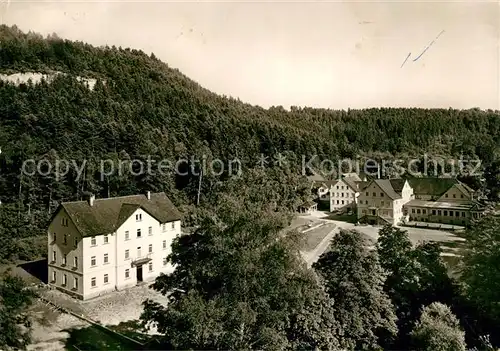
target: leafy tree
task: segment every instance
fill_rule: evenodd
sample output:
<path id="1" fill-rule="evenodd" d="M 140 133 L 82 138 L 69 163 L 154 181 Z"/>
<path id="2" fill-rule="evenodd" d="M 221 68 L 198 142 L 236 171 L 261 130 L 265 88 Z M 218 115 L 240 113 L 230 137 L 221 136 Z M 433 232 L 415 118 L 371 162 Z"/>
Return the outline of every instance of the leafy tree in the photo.
<path id="1" fill-rule="evenodd" d="M 500 322 L 500 307 L 498 303 L 500 300 L 500 268 L 498 264 L 498 260 L 500 256 L 500 216 L 492 215 L 483 218 L 466 231 L 466 244 L 463 253 L 463 266 L 461 280 L 464 284 L 466 296 L 477 306 L 481 314 L 490 317 L 498 323 Z"/>
<path id="2" fill-rule="evenodd" d="M 485 170 L 484 175 L 486 182 L 486 186 L 490 193 L 490 198 L 493 200 L 500 200 L 500 157 L 491 163 L 486 166 Z"/>
<path id="3" fill-rule="evenodd" d="M 460 327 L 460 323 L 447 305 L 435 302 L 423 308 L 420 319 L 416 324 L 411 333 L 412 340 L 416 348 L 423 351 L 455 351 L 466 350 L 465 337 L 465 333 Z"/>
<path id="4" fill-rule="evenodd" d="M 309 348 L 334 349 L 337 345 L 338 326 L 333 317 L 331 302 L 322 288 L 301 260 L 295 245 L 296 239 L 293 234 L 283 236 L 282 230 L 287 222 L 281 215 L 271 212 L 263 213 L 239 212 L 237 208 L 233 213 L 223 212 L 215 218 L 207 218 L 194 234 L 176 238 L 169 260 L 176 268 L 172 275 L 161 275 L 151 287 L 169 297 L 168 308 L 150 300 L 146 301 L 142 319 L 145 325 L 155 325 L 164 336 L 165 344 L 174 349 L 258 349 Z"/>
<path id="5" fill-rule="evenodd" d="M 383 290 L 384 282 L 386 277 L 379 263 L 377 252 L 366 248 L 365 241 L 360 232 L 341 230 L 333 239 L 328 252 L 322 255 L 313 267 L 324 279 L 328 294 L 334 302 L 334 314 L 339 323 L 344 334 L 341 340 L 341 346 L 350 349 L 360 349 L 364 350 L 378 348 L 382 339 L 389 338 L 397 334 L 396 319 L 390 299 Z"/>
<path id="6" fill-rule="evenodd" d="M 0 347 L 11 349 L 25 349 L 30 340 L 30 322 L 25 309 L 32 304 L 33 292 L 29 289 L 21 278 L 12 276 L 7 273 L 0 280 Z"/>
<path id="7" fill-rule="evenodd" d="M 409 334 L 414 323 L 419 317 L 421 308 L 436 301 L 447 303 L 452 303 L 456 293 L 455 284 L 448 276 L 446 267 L 440 257 L 441 249 L 437 243 L 427 243 L 421 244 L 414 248 L 408 237 L 407 232 L 399 228 L 388 225 L 379 231 L 379 238 L 377 242 L 377 250 L 379 254 L 381 266 L 389 273 L 385 282 L 384 289 L 390 297 L 395 307 L 398 318 L 399 335 L 392 347 L 397 348 L 408 348 Z"/>

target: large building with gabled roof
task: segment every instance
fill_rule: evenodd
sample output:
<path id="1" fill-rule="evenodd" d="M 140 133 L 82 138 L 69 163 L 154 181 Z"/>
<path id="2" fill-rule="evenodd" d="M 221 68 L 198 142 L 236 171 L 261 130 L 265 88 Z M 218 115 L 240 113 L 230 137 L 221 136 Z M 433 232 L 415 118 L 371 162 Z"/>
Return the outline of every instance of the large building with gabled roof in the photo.
<path id="1" fill-rule="evenodd" d="M 412 222 L 422 222 L 439 223 L 462 226 L 466 225 L 483 215 L 485 208 L 479 200 L 477 192 L 465 184 L 456 179 L 450 178 L 411 178 L 407 179 L 377 179 L 367 183 L 359 183 L 360 193 L 358 198 L 357 213 L 358 221 L 373 224 L 384 224 L 389 223 L 395 225 Z"/>
<path id="2" fill-rule="evenodd" d="M 403 211 L 403 205 L 408 202 L 413 198 L 413 190 L 407 181 L 403 179 L 376 179 L 364 185 L 360 190 L 358 199 L 357 214 L 358 221 L 373 224 L 389 224 L 396 225 L 402 221 L 405 215 Z"/>
<path id="3" fill-rule="evenodd" d="M 428 178 L 414 178 L 409 181 L 413 187 L 415 194 L 415 198 L 405 204 L 404 208 L 410 222 L 423 222 L 440 223 L 463 226 L 469 224 L 471 220 L 475 220 L 482 216 L 485 210 L 485 206 L 479 201 L 477 192 L 465 184 L 456 179 Z"/>
<path id="4" fill-rule="evenodd" d="M 48 276 L 49 284 L 80 299 L 87 299 L 136 285 L 141 282 L 152 280 L 161 273 L 169 273 L 174 269 L 166 260 L 171 251 L 171 243 L 181 232 L 181 215 L 165 193 L 148 193 L 144 195 L 137 195 L 100 199 L 96 199 L 92 195 L 88 201 L 65 202 L 61 204 L 52 217 L 48 230 Z"/>

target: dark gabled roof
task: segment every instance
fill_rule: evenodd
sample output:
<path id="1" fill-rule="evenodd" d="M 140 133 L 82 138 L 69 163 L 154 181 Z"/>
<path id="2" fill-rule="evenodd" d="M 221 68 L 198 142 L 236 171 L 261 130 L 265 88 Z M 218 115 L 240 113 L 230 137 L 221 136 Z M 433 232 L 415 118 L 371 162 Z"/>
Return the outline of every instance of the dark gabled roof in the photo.
<path id="1" fill-rule="evenodd" d="M 318 173 L 314 173 L 313 175 L 307 176 L 307 179 L 311 182 L 324 182 L 326 180 L 325 177 Z"/>
<path id="2" fill-rule="evenodd" d="M 346 179 L 347 178 L 351 179 L 351 180 L 356 182 L 357 181 L 362 181 L 362 180 L 358 174 L 359 173 L 353 172 L 349 173 L 342 174 L 342 178 Z"/>
<path id="3" fill-rule="evenodd" d="M 145 195 L 135 195 L 102 199 L 95 199 L 92 207 L 87 201 L 68 202 L 62 203 L 56 214 L 62 209 L 64 209 L 74 224 L 83 236 L 93 236 L 115 232 L 138 208 L 141 208 L 162 223 L 174 221 L 181 219 L 181 215 L 164 192 L 159 193 L 152 193 L 149 201 Z"/>
<path id="4" fill-rule="evenodd" d="M 420 207 L 424 207 L 438 209 L 442 209 L 465 210 L 480 209 L 483 207 L 479 203 L 474 201 L 452 202 L 437 201 L 433 201 L 417 200 L 415 199 L 408 202 L 404 205 L 406 207 L 411 206 Z"/>
<path id="5" fill-rule="evenodd" d="M 321 182 L 317 182 L 321 184 L 321 186 L 326 186 L 324 187 L 329 188 L 337 183 L 339 181 L 336 179 L 334 180 L 326 180 Z"/>
<path id="6" fill-rule="evenodd" d="M 372 181 L 360 181 L 362 182 L 357 182 L 357 186 L 359 191 L 363 191 L 371 182 Z"/>
<path id="7" fill-rule="evenodd" d="M 301 205 L 299 207 L 305 208 L 309 208 L 314 206 L 318 204 L 317 203 L 311 200 L 309 200 L 305 202 Z"/>
<path id="8" fill-rule="evenodd" d="M 401 194 L 401 193 L 406 182 L 406 180 L 404 179 L 390 179 L 390 182 L 393 188 L 396 193 Z"/>
<path id="9" fill-rule="evenodd" d="M 351 177 L 347 177 L 343 178 L 343 180 L 350 188 L 356 192 L 359 191 L 358 184 L 360 181 L 355 178 Z"/>
<path id="10" fill-rule="evenodd" d="M 410 185 L 413 189 L 414 195 L 429 195 L 438 197 L 442 195 L 447 191 L 454 185 L 460 183 L 457 179 L 453 178 L 409 178 L 408 181 Z"/>
<path id="11" fill-rule="evenodd" d="M 468 194 L 470 196 L 474 194 L 475 192 L 474 190 L 467 185 L 463 183 L 460 182 L 456 184 L 456 187 L 465 194 Z"/>
<path id="12" fill-rule="evenodd" d="M 401 180 L 397 179 L 392 180 L 386 179 L 378 179 L 373 181 L 374 182 L 385 192 L 388 197 L 394 200 L 395 199 L 400 199 L 401 195 L 394 189 L 393 184 L 394 182 L 394 185 L 399 186 Z M 404 184 L 404 179 L 403 181 L 403 186 Z M 402 185 L 401 188 L 402 190 Z"/>

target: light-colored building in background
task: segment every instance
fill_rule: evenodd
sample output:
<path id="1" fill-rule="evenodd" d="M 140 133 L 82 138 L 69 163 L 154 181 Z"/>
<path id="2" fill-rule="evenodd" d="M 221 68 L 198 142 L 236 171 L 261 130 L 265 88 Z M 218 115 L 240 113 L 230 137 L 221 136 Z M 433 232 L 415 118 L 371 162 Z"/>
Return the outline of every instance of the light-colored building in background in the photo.
<path id="1" fill-rule="evenodd" d="M 357 215 L 358 221 L 373 224 L 388 224 L 397 225 L 406 217 L 402 206 L 414 198 L 413 191 L 407 180 L 401 179 L 378 179 L 370 182 L 360 190 L 357 207 Z"/>
<path id="2" fill-rule="evenodd" d="M 486 207 L 479 202 L 477 192 L 458 180 L 449 178 L 412 178 L 407 180 L 403 179 L 380 179 L 372 181 L 365 186 L 360 183 L 360 193 L 357 206 L 357 217 L 359 222 L 374 224 L 382 224 L 389 223 L 395 225 L 411 222 L 420 222 L 439 223 L 457 225 L 467 225 L 472 220 L 477 219 L 483 215 Z"/>
<path id="3" fill-rule="evenodd" d="M 409 221 L 422 222 L 440 223 L 465 226 L 473 220 L 477 219 L 483 215 L 485 208 L 478 200 L 476 191 L 465 184 L 455 179 L 423 178 L 416 178 L 409 181 L 414 186 L 415 195 L 415 199 L 405 204 L 404 208 L 408 216 Z"/>
<path id="4" fill-rule="evenodd" d="M 359 187 L 362 182 L 361 178 L 355 173 L 348 173 L 350 174 L 345 174 L 339 179 L 331 183 L 329 191 L 330 195 L 330 212 L 341 210 L 350 210 L 354 211 L 356 209 L 357 201 L 359 194 Z"/>
<path id="5" fill-rule="evenodd" d="M 145 195 L 138 195 L 101 199 L 96 199 L 92 196 L 88 201 L 62 203 L 54 215 L 48 229 L 48 280 L 49 284 L 80 299 L 87 299 L 136 285 L 141 282 L 152 280 L 160 274 L 172 272 L 174 268 L 166 260 L 171 251 L 171 243 L 181 232 L 181 216 L 179 212 L 164 193 L 148 193 Z"/>

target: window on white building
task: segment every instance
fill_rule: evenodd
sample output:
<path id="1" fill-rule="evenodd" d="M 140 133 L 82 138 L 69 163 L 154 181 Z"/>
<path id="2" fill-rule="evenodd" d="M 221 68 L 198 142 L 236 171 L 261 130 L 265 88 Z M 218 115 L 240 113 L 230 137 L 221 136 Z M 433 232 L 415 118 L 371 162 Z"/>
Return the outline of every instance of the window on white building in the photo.
<path id="1" fill-rule="evenodd" d="M 104 274 L 104 284 L 106 284 L 110 281 L 109 280 L 108 274 Z"/>
<path id="2" fill-rule="evenodd" d="M 148 235 L 152 235 L 153 233 L 151 225 L 148 229 Z"/>
<path id="3" fill-rule="evenodd" d="M 91 280 L 91 287 L 96 287 L 96 277 L 92 277 Z"/>
<path id="4" fill-rule="evenodd" d="M 165 256 L 163 259 L 163 266 L 166 266 L 167 264 L 167 259 Z"/>
<path id="5" fill-rule="evenodd" d="M 103 236 L 104 240 L 104 244 L 107 244 L 109 242 L 108 235 L 107 234 Z"/>
<path id="6" fill-rule="evenodd" d="M 149 244 L 148 252 L 151 253 L 153 252 L 153 248 L 152 244 Z"/>
<path id="7" fill-rule="evenodd" d="M 92 256 L 91 259 L 91 266 L 96 266 L 96 256 Z"/>
<path id="8" fill-rule="evenodd" d="M 137 229 L 137 238 L 140 238 L 141 236 L 141 229 Z"/>
<path id="9" fill-rule="evenodd" d="M 344 204 L 344 200 L 342 200 L 342 206 Z"/>
<path id="10" fill-rule="evenodd" d="M 129 279 L 130 277 L 130 271 L 131 270 L 127 269 L 125 271 L 125 279 Z"/>
<path id="11" fill-rule="evenodd" d="M 165 232 L 166 230 L 166 224 L 162 224 L 162 231 Z"/>
<path id="12" fill-rule="evenodd" d="M 62 285 L 65 286 L 66 286 L 67 282 L 67 275 L 65 274 L 63 274 L 63 278 Z"/>
<path id="13" fill-rule="evenodd" d="M 142 255 L 141 251 L 141 247 L 137 247 L 137 257 L 141 257 Z"/>
<path id="14" fill-rule="evenodd" d="M 136 214 L 136 221 L 138 222 L 142 221 L 142 214 Z"/>
<path id="15" fill-rule="evenodd" d="M 125 240 L 129 240 L 130 239 L 129 235 L 129 231 L 125 231 Z"/>
<path id="16" fill-rule="evenodd" d="M 175 222 L 172 222 L 171 224 L 171 228 L 174 229 L 175 229 Z"/>
<path id="17" fill-rule="evenodd" d="M 129 259 L 129 250 L 127 250 L 129 249 L 125 250 L 125 260 Z"/>
<path id="18" fill-rule="evenodd" d="M 79 278 L 75 277 L 73 283 L 73 287 L 74 289 L 78 289 L 78 279 Z"/>
<path id="19" fill-rule="evenodd" d="M 67 256 L 68 255 L 64 254 L 63 255 L 62 265 L 66 265 L 67 263 Z"/>
<path id="20" fill-rule="evenodd" d="M 341 197 L 344 197 L 344 193 L 341 193 Z"/>
<path id="21" fill-rule="evenodd" d="M 78 266 L 78 257 L 74 257 L 74 267 L 77 268 Z"/>
<path id="22" fill-rule="evenodd" d="M 108 255 L 106 252 L 104 255 L 104 259 L 103 260 L 104 264 L 107 264 L 108 262 Z"/>
<path id="23" fill-rule="evenodd" d="M 96 237 L 92 237 L 91 240 L 91 246 L 96 246 Z"/>
<path id="24" fill-rule="evenodd" d="M 55 250 L 53 251 L 52 260 L 54 262 L 56 262 L 57 254 L 56 256 L 56 251 Z"/>
<path id="25" fill-rule="evenodd" d="M 52 274 L 52 282 L 56 282 L 56 280 L 57 276 L 55 271 L 53 271 Z"/>
<path id="26" fill-rule="evenodd" d="M 149 272 L 152 272 L 153 270 L 153 265 L 151 261 L 148 266 L 149 268 Z"/>
<path id="27" fill-rule="evenodd" d="M 163 240 L 163 249 L 166 249 L 167 247 L 167 245 L 166 240 Z"/>

